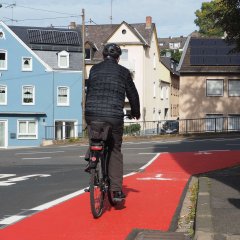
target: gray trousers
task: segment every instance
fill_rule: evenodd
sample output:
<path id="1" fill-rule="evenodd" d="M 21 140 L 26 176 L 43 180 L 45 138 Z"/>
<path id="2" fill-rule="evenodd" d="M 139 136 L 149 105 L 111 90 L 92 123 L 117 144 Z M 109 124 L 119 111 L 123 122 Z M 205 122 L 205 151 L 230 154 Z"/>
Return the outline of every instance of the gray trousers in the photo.
<path id="1" fill-rule="evenodd" d="M 112 126 L 112 133 L 109 140 L 108 144 L 109 150 L 109 162 L 108 173 L 110 180 L 110 185 L 111 191 L 121 191 L 122 189 L 123 177 L 123 156 L 121 150 L 122 143 L 123 129 L 123 120 L 122 120 L 111 118 L 98 117 L 98 118 L 94 117 L 90 117 L 86 116 L 86 121 L 88 125 L 90 125 L 92 120 L 93 121 L 101 121 L 110 123 Z"/>

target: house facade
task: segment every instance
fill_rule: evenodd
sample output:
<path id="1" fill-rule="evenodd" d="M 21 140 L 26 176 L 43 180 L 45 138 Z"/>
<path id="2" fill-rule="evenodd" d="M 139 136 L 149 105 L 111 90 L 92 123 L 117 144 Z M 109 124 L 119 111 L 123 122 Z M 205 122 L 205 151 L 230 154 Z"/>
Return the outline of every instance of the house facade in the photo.
<path id="1" fill-rule="evenodd" d="M 65 42 L 69 33 L 73 42 L 78 40 L 80 35 L 66 30 L 37 28 L 31 27 L 9 27 L 0 21 L 0 148 L 16 147 L 39 146 L 48 135 L 50 139 L 57 138 L 61 139 L 69 137 L 77 137 L 81 132 L 82 113 L 81 108 L 82 94 L 82 80 L 81 61 L 78 68 L 73 68 L 71 62 L 71 50 L 69 44 Z M 79 43 L 70 43 L 71 47 L 80 47 L 81 40 Z M 51 126 L 48 134 L 46 129 Z M 61 38 L 65 35 L 65 40 Z M 53 58 L 57 59 L 54 62 Z M 56 61 L 57 65 L 54 65 Z"/>
<path id="2" fill-rule="evenodd" d="M 240 98 L 240 53 L 230 53 L 234 46 L 232 45 L 227 45 L 224 39 L 212 38 L 199 38 L 189 37 L 186 44 L 179 66 L 180 76 L 180 82 L 179 113 L 180 119 L 189 119 L 206 118 L 207 129 L 216 129 L 220 131 L 221 129 L 236 130 L 240 130 L 240 108 L 239 104 Z M 209 120 L 211 118 L 217 118 L 218 120 L 214 122 Z"/>
<path id="3" fill-rule="evenodd" d="M 179 118 L 179 97 L 180 75 L 178 71 L 176 70 L 178 66 L 178 62 L 173 59 L 169 57 L 161 57 L 160 61 L 162 63 L 160 72 L 161 88 L 161 97 L 162 103 L 161 105 L 163 109 L 165 116 L 165 119 L 171 120 L 175 120 Z"/>
<path id="4" fill-rule="evenodd" d="M 87 52 L 92 52 L 87 56 L 91 56 L 91 58 L 86 59 L 86 75 L 87 77 L 92 66 L 102 60 L 102 49 L 105 44 L 113 42 L 118 44 L 122 50 L 122 54 L 119 63 L 129 69 L 132 75 L 134 82 L 139 93 L 141 110 L 141 117 L 140 121 L 157 121 L 170 118 L 169 107 L 170 79 L 168 78 L 162 82 L 161 73 L 162 64 L 160 61 L 160 54 L 155 23 L 152 23 L 152 18 L 148 16 L 145 23 L 129 24 L 124 21 L 120 24 L 112 25 L 92 25 L 86 26 L 86 44 L 85 49 L 88 48 Z M 126 112 L 130 112 L 130 106 L 128 101 L 126 98 L 124 110 Z M 167 103 L 163 107 L 163 95 Z"/>

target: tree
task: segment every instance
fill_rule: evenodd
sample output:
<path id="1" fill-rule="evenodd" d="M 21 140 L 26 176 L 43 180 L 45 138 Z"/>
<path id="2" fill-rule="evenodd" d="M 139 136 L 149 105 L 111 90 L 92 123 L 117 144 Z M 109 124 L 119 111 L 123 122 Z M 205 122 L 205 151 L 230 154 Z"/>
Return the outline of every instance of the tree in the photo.
<path id="1" fill-rule="evenodd" d="M 177 49 L 178 50 L 167 49 L 163 49 L 165 50 L 161 50 L 160 55 L 163 56 L 167 56 L 170 55 L 168 56 L 172 58 L 176 61 L 179 62 L 181 58 L 182 52 L 181 52 Z"/>
<path id="2" fill-rule="evenodd" d="M 224 31 L 221 25 L 216 25 L 216 15 L 214 15 L 211 13 L 218 11 L 220 6 L 219 3 L 222 0 L 214 0 L 210 2 L 203 2 L 200 10 L 197 10 L 195 13 L 196 17 L 197 17 L 194 22 L 199 28 L 199 33 L 203 34 L 202 35 L 210 37 L 215 36 L 220 37 L 224 35 Z"/>
<path id="3" fill-rule="evenodd" d="M 226 34 L 226 41 L 230 44 L 236 44 L 236 47 L 232 50 L 235 51 L 240 52 L 240 4 L 240 0 L 218 0 L 218 6 L 213 12 L 208 15 L 215 19 L 215 25 L 222 28 Z"/>

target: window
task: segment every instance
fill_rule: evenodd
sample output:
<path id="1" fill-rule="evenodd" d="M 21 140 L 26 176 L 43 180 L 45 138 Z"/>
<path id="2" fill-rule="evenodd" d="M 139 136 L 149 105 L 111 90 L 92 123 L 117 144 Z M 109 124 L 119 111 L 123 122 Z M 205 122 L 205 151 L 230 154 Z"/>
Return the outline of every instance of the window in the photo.
<path id="1" fill-rule="evenodd" d="M 35 90 L 34 86 L 23 86 L 22 89 L 22 104 L 27 105 L 34 105 L 35 103 Z"/>
<path id="2" fill-rule="evenodd" d="M 221 114 L 206 114 L 206 118 L 205 123 L 207 133 L 208 132 L 212 132 L 223 131 L 223 115 Z"/>
<path id="3" fill-rule="evenodd" d="M 91 49 L 90 48 L 86 48 L 85 51 L 85 58 L 86 60 L 90 60 L 91 58 Z"/>
<path id="4" fill-rule="evenodd" d="M 2 85 L 0 85 L 0 105 L 6 105 L 7 103 L 7 87 Z"/>
<path id="5" fill-rule="evenodd" d="M 22 57 L 22 71 L 32 71 L 32 58 L 30 57 Z"/>
<path id="6" fill-rule="evenodd" d="M 157 83 L 153 82 L 153 98 L 156 98 L 156 84 Z"/>
<path id="7" fill-rule="evenodd" d="M 228 117 L 228 130 L 231 131 L 240 131 L 240 115 L 238 114 L 230 114 Z"/>
<path id="8" fill-rule="evenodd" d="M 122 32 L 122 34 L 126 34 L 127 31 L 125 30 L 127 29 L 123 29 Z"/>
<path id="9" fill-rule="evenodd" d="M 37 132 L 38 126 L 36 121 L 34 120 L 19 120 L 18 123 L 18 138 L 21 139 L 37 139 Z"/>
<path id="10" fill-rule="evenodd" d="M 156 56 L 154 52 L 153 61 L 153 67 L 155 71 L 156 69 Z"/>
<path id="11" fill-rule="evenodd" d="M 57 94 L 58 94 L 57 97 L 57 105 L 62 106 L 68 106 L 69 104 L 69 89 L 70 88 L 66 87 L 60 86 L 62 87 L 58 87 Z"/>
<path id="12" fill-rule="evenodd" d="M 210 79 L 212 80 L 207 79 L 206 86 L 206 95 L 209 96 L 223 96 L 223 82 L 222 78 L 221 80 L 214 80 Z"/>
<path id="13" fill-rule="evenodd" d="M 5 34 L 3 30 L 1 28 L 0 30 L 0 41 L 2 39 L 6 39 L 5 36 Z"/>
<path id="14" fill-rule="evenodd" d="M 228 83 L 228 95 L 231 96 L 240 96 L 240 80 L 229 80 Z"/>
<path id="15" fill-rule="evenodd" d="M 0 50 L 0 70 L 7 70 L 7 51 L 5 50 Z"/>
<path id="16" fill-rule="evenodd" d="M 122 49 L 121 60 L 128 60 L 128 49 Z"/>
<path id="17" fill-rule="evenodd" d="M 65 51 L 61 51 L 63 52 L 58 53 L 58 67 L 61 68 L 69 68 L 69 53 Z"/>

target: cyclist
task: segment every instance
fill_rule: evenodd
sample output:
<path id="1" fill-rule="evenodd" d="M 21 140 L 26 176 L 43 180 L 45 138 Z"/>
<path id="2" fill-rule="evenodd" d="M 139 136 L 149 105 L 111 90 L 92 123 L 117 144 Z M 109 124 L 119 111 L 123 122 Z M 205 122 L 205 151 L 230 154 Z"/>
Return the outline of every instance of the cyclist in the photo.
<path id="1" fill-rule="evenodd" d="M 123 158 L 121 150 L 123 131 L 124 115 L 123 111 L 126 95 L 129 100 L 132 118 L 139 119 L 140 117 L 140 109 L 139 96 L 131 75 L 130 71 L 126 68 L 118 64 L 122 52 L 120 47 L 117 44 L 111 43 L 104 46 L 103 53 L 103 61 L 93 66 L 90 71 L 89 78 L 87 84 L 85 115 L 86 123 L 90 126 L 92 121 L 98 121 L 107 122 L 112 125 L 112 131 L 109 143 L 109 152 L 110 156 L 109 161 L 109 167 L 108 172 L 111 184 L 110 188 L 113 193 L 113 199 L 116 201 L 121 201 L 126 197 L 122 190 L 123 174 Z"/>

